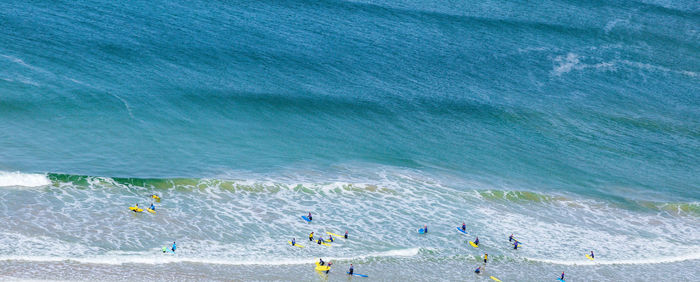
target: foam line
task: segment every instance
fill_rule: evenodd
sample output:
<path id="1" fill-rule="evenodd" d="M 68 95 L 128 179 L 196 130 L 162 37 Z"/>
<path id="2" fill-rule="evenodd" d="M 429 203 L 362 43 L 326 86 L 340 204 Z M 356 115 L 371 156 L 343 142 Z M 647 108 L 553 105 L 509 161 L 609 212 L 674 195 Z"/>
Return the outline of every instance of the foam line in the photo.
<path id="1" fill-rule="evenodd" d="M 195 263 L 229 265 L 290 265 L 311 264 L 317 261 L 319 258 L 295 259 L 265 260 L 247 260 L 227 259 L 184 257 L 178 254 L 172 255 L 173 254 L 147 253 L 149 254 L 120 256 L 119 255 L 111 256 L 107 255 L 103 256 L 69 257 L 45 256 L 0 256 L 0 261 L 50 262 L 56 262 L 71 261 L 88 264 L 97 264 L 118 265 L 135 263 L 142 264 L 157 264 L 180 263 Z M 372 257 L 404 257 L 417 255 L 420 248 L 410 248 L 380 252 L 354 257 L 327 258 L 326 261 L 362 259 Z"/>
<path id="2" fill-rule="evenodd" d="M 647 258 L 623 260 L 607 260 L 599 257 L 594 262 L 584 258 L 580 260 L 573 261 L 532 258 L 525 258 L 526 260 L 560 265 L 590 266 L 601 265 L 622 265 L 620 264 L 629 265 L 654 264 L 672 263 L 693 260 L 700 260 L 700 253 L 694 253 L 685 255 L 670 257 Z"/>
<path id="3" fill-rule="evenodd" d="M 30 174 L 18 172 L 12 172 L 0 171 L 0 187 L 20 186 L 23 187 L 36 187 L 50 185 L 51 182 L 46 175 L 42 174 Z"/>

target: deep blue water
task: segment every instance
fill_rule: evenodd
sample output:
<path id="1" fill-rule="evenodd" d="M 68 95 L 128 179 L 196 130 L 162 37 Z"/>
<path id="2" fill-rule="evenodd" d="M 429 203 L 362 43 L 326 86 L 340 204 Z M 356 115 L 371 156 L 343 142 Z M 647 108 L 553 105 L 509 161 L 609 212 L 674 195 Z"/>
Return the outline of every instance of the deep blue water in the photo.
<path id="1" fill-rule="evenodd" d="M 116 187 L 151 187 L 172 178 L 190 179 L 173 181 L 172 188 L 181 188 L 201 179 L 240 180 L 251 185 L 283 185 L 282 191 L 313 191 L 329 182 L 408 191 L 395 210 L 420 204 L 419 195 L 465 193 L 469 199 L 471 191 L 524 191 L 532 194 L 516 194 L 510 207 L 521 214 L 521 201 L 593 201 L 647 216 L 661 211 L 683 216 L 673 237 L 697 233 L 697 225 L 682 229 L 689 215 L 692 221 L 700 215 L 700 7 L 696 1 L 2 1 L 0 4 L 0 187 L 32 182 L 31 173 L 47 174 L 53 188 L 46 188 L 44 196 L 8 193 L 3 196 L 21 202 L 27 197 L 48 197 L 45 204 L 50 208 L 56 186 L 79 199 L 93 198 L 82 194 L 84 188 L 96 189 L 106 199 L 123 200 L 124 194 L 110 194 L 109 184 L 81 183 L 91 177 L 149 178 L 150 180 L 117 180 Z M 641 215 L 623 216 L 600 230 L 622 226 Z M 342 196 L 328 200 L 304 198 L 318 204 L 344 206 Z M 578 216 L 541 219 L 556 222 L 581 220 Z M 379 210 L 387 199 L 364 199 Z M 691 246 L 698 242 L 697 235 L 677 244 Z M 697 249 L 669 249 L 680 254 L 697 252 Z M 462 215 L 447 204 L 445 214 Z M 621 212 L 607 209 L 600 218 Z M 170 195 L 196 201 L 198 196 Z M 248 199 L 263 205 L 270 199 Z M 8 218 L 18 218 L 12 213 L 0 213 Z M 469 215 L 480 219 L 482 210 Z M 228 226 L 224 221 L 207 226 Z M 20 256 L 36 251 L 29 247 Z"/>

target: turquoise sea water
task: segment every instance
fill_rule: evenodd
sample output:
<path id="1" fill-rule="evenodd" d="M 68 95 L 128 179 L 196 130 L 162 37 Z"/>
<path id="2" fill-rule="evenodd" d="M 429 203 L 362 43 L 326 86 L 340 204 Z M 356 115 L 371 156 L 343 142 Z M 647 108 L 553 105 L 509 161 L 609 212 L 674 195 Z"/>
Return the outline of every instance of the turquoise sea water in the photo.
<path id="1" fill-rule="evenodd" d="M 0 264 L 9 271 L 0 276 L 26 278 L 99 279 L 98 273 L 125 273 L 108 279 L 137 277 L 153 268 L 171 270 L 174 274 L 153 274 L 155 279 L 263 279 L 320 280 L 309 265 L 319 257 L 335 258 L 342 269 L 354 262 L 357 271 L 382 280 L 489 279 L 472 275 L 485 251 L 492 257 L 487 273 L 508 281 L 544 281 L 568 270 L 570 281 L 641 280 L 693 281 L 699 278 L 700 236 L 700 8 L 696 1 L 484 1 L 478 2 L 432 1 L 160 1 L 142 2 L 120 1 L 3 1 L 0 5 L 0 210 Z M 285 242 L 293 237 L 302 242 L 311 231 L 340 233 L 349 229 L 353 240 L 328 248 L 291 249 Z M 158 214 L 131 214 L 126 207 L 138 202 L 145 207 L 152 192 L 163 195 Z M 157 251 L 171 240 L 181 243 L 181 253 L 165 257 Z M 504 239 L 513 232 L 526 246 L 515 253 Z M 467 248 L 464 240 L 479 236 L 485 249 Z M 431 225 L 431 235 L 420 237 L 414 233 L 423 223 Z M 458 235 L 453 228 L 466 221 L 471 235 Z M 298 217 L 310 211 L 318 222 L 308 225 Z M 594 264 L 582 256 L 592 249 L 599 255 Z M 652 270 L 660 267 L 674 274 L 665 277 Z M 330 279 L 343 277 L 340 269 L 329 274 Z M 54 276 L 38 271 L 53 268 Z"/>

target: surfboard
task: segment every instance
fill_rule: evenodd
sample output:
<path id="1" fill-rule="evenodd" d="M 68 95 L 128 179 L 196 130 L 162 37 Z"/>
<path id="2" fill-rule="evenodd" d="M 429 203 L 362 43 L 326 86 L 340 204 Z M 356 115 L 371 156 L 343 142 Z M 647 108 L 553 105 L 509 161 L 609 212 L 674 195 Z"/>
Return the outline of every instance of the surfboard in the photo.
<path id="1" fill-rule="evenodd" d="M 478 244 L 477 246 L 474 242 L 470 241 L 469 242 L 469 243 L 472 247 L 477 248 L 478 248 Z"/>
<path id="2" fill-rule="evenodd" d="M 316 262 L 316 265 L 315 270 L 320 271 L 326 271 L 330 269 L 330 267 L 326 265 L 321 266 L 319 262 Z"/>
<path id="3" fill-rule="evenodd" d="M 425 232 L 423 228 L 419 228 L 421 229 L 418 229 L 418 233 L 421 234 L 425 234 Z"/>
<path id="4" fill-rule="evenodd" d="M 149 208 L 146 210 L 151 213 L 156 214 L 156 211 L 153 210 Z"/>
<path id="5" fill-rule="evenodd" d="M 135 212 L 142 212 L 143 210 L 143 209 L 135 207 L 129 207 L 129 209 Z"/>
<path id="6" fill-rule="evenodd" d="M 493 276 L 490 276 L 491 279 L 498 282 L 503 282 L 501 280 Z"/>
<path id="7" fill-rule="evenodd" d="M 558 278 L 558 281 L 565 282 L 566 282 L 566 281 L 560 278 Z"/>
<path id="8" fill-rule="evenodd" d="M 307 216 L 301 216 L 301 218 L 308 222 L 311 222 L 311 218 L 310 220 Z"/>
<path id="9" fill-rule="evenodd" d="M 327 246 L 331 246 L 332 245 L 322 242 L 321 245 Z"/>
<path id="10" fill-rule="evenodd" d="M 352 275 L 362 277 L 368 277 L 368 275 L 358 274 L 354 273 L 350 275 Z M 351 273 L 347 272 L 345 273 L 349 274 Z"/>
<path id="11" fill-rule="evenodd" d="M 334 239 L 336 239 L 335 237 L 344 239 L 344 235 L 340 235 L 335 233 L 330 232 L 326 232 L 326 234 L 334 236 Z"/>
<path id="12" fill-rule="evenodd" d="M 457 227 L 458 232 L 463 234 L 467 234 L 468 233 L 460 228 L 462 227 Z"/>
<path id="13" fill-rule="evenodd" d="M 158 202 L 160 202 L 161 198 L 158 196 L 154 194 L 150 196 Z"/>
<path id="14" fill-rule="evenodd" d="M 304 246 L 300 245 L 297 243 L 296 242 L 293 246 L 301 248 L 304 248 Z M 291 245 L 292 245 L 292 242 L 290 241 L 287 242 Z"/>
<path id="15" fill-rule="evenodd" d="M 165 246 L 161 249 L 163 253 L 170 253 L 174 254 L 174 250 L 173 252 L 172 249 L 170 247 L 166 246 Z"/>
<path id="16" fill-rule="evenodd" d="M 592 261 L 595 259 L 588 254 L 586 254 L 585 257 Z"/>

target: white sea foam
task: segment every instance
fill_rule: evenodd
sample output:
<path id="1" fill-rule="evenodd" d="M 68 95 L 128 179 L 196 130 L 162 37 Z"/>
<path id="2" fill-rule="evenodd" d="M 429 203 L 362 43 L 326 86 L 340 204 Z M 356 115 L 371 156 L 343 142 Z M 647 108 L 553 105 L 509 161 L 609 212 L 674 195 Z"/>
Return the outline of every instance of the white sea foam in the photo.
<path id="1" fill-rule="evenodd" d="M 46 175 L 42 174 L 32 174 L 17 172 L 10 172 L 0 171 L 0 187 L 9 187 L 13 186 L 30 187 L 36 187 L 50 185 L 51 182 Z"/>
<path id="2" fill-rule="evenodd" d="M 105 264 L 112 265 L 135 264 L 157 264 L 180 263 L 196 263 L 230 265 L 289 265 L 312 264 L 318 260 L 318 257 L 298 258 L 266 259 L 242 259 L 234 258 L 230 259 L 222 258 L 194 257 L 178 254 L 163 254 L 159 252 L 152 253 L 131 253 L 91 256 L 77 256 L 73 257 L 53 256 L 34 256 L 10 255 L 0 256 L 0 261 L 52 262 L 59 262 L 70 261 L 88 264 Z M 407 249 L 400 249 L 381 252 L 376 252 L 358 256 L 348 257 L 328 257 L 325 261 L 347 261 L 359 259 L 382 257 L 408 257 L 417 255 L 419 252 L 419 248 L 409 248 Z"/>

